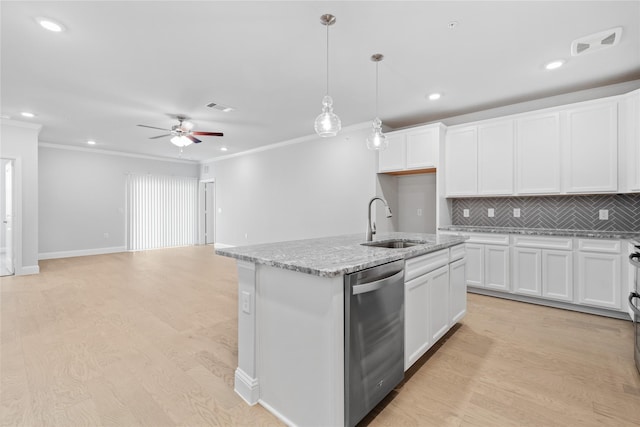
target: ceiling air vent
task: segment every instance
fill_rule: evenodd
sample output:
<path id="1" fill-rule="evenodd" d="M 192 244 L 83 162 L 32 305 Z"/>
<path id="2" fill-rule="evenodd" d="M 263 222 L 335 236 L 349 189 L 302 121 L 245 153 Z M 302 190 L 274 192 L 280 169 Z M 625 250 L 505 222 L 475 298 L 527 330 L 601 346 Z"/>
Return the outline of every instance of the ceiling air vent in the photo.
<path id="1" fill-rule="evenodd" d="M 589 35 L 573 41 L 571 45 L 571 55 L 576 56 L 614 46 L 619 43 L 622 32 L 622 27 L 617 27 L 612 29 Z"/>
<path id="2" fill-rule="evenodd" d="M 206 108 L 207 107 L 219 110 L 225 112 L 229 112 L 234 111 L 234 108 L 220 104 L 213 102 L 209 102 L 211 103 L 206 104 Z"/>

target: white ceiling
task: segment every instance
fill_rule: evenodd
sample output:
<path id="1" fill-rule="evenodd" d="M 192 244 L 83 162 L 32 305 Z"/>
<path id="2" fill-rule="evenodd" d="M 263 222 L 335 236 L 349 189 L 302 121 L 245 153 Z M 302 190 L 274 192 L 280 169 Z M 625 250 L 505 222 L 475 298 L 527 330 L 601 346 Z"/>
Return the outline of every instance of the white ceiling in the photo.
<path id="1" fill-rule="evenodd" d="M 330 93 L 344 127 L 372 120 L 375 110 L 375 66 L 369 56 L 380 52 L 386 57 L 380 64 L 380 118 L 391 128 L 403 127 L 479 110 L 640 78 L 640 1 L 497 1 L 407 1 L 233 1 L 84 1 L 62 2 L 1 1 L 1 114 L 20 120 L 20 111 L 31 111 L 38 115 L 32 120 L 43 125 L 41 142 L 87 147 L 87 139 L 97 140 L 96 148 L 176 158 L 180 151 L 166 139 L 147 139 L 162 132 L 135 126 L 139 124 L 168 128 L 176 122 L 169 116 L 181 114 L 191 117 L 197 131 L 224 131 L 224 138 L 203 137 L 203 143 L 187 147 L 181 157 L 198 161 L 312 134 L 314 118 L 319 114 L 325 89 L 325 28 L 318 20 L 323 13 L 333 13 L 338 21 L 330 30 Z M 577 57 L 570 57 L 570 44 L 575 39 L 620 25 L 624 29 L 618 46 Z M 68 29 L 58 34 L 43 30 L 33 19 L 40 16 L 56 19 Z M 544 63 L 558 58 L 567 60 L 565 66 L 555 71 L 544 70 Z M 237 108 L 228 114 L 204 107 L 211 101 Z M 435 91 L 444 94 L 440 101 L 428 101 L 425 96 Z M 451 21 L 459 22 L 454 30 L 447 28 Z"/>

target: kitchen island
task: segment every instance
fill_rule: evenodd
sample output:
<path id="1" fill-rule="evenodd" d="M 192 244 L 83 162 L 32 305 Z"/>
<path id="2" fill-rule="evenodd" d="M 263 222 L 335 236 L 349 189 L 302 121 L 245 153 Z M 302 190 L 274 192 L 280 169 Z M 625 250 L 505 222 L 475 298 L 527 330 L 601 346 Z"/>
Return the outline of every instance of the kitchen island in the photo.
<path id="1" fill-rule="evenodd" d="M 374 243 L 392 240 L 411 242 L 411 246 L 403 248 L 385 248 L 363 245 L 365 237 L 361 234 L 218 249 L 215 254 L 236 258 L 238 262 L 238 365 L 235 375 L 235 391 L 249 404 L 259 403 L 289 425 L 328 425 L 337 426 L 345 424 L 345 303 L 345 275 L 400 260 L 405 263 L 405 289 L 417 290 L 405 292 L 404 324 L 406 337 L 405 342 L 405 370 L 464 315 L 466 293 L 464 272 L 450 276 L 457 278 L 455 286 L 450 287 L 449 270 L 453 260 L 464 267 L 464 237 L 407 233 L 389 233 L 377 235 Z M 430 329 L 427 302 L 419 299 L 429 295 L 429 284 L 433 284 L 434 327 Z"/>

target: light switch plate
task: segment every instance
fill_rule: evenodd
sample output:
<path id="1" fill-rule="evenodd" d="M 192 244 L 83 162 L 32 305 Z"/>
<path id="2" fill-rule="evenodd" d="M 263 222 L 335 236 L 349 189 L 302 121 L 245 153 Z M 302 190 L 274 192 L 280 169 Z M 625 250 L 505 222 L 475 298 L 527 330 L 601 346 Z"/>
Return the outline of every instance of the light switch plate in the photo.
<path id="1" fill-rule="evenodd" d="M 422 216 L 423 211 L 421 211 L 423 210 L 419 208 L 418 210 L 417 208 L 417 216 Z"/>
<path id="2" fill-rule="evenodd" d="M 602 209 L 600 210 L 599 211 L 599 219 L 602 220 L 608 220 L 609 218 L 608 214 L 608 210 L 606 209 Z"/>
<path id="3" fill-rule="evenodd" d="M 463 209 L 463 217 L 469 217 L 469 209 Z"/>
<path id="4" fill-rule="evenodd" d="M 494 208 L 488 208 L 488 217 L 493 217 L 495 216 L 495 212 Z"/>
<path id="5" fill-rule="evenodd" d="M 250 303 L 251 299 L 251 295 L 250 293 L 246 291 L 242 291 L 242 296 L 241 294 L 242 302 L 242 311 L 247 314 L 250 314 L 251 310 L 251 305 Z"/>
<path id="6" fill-rule="evenodd" d="M 520 213 L 520 208 L 514 208 L 513 211 L 513 217 L 518 218 L 520 217 L 521 211 Z"/>

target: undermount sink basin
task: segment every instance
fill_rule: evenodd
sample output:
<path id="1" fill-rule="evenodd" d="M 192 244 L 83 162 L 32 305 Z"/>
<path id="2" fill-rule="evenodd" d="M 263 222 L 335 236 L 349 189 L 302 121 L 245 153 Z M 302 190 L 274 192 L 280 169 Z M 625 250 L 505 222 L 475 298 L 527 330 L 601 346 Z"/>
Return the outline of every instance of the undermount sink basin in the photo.
<path id="1" fill-rule="evenodd" d="M 410 247 L 429 243 L 428 241 L 414 240 L 403 240 L 395 239 L 397 240 L 375 241 L 363 243 L 361 244 L 365 246 L 370 246 L 384 248 L 406 248 Z"/>

